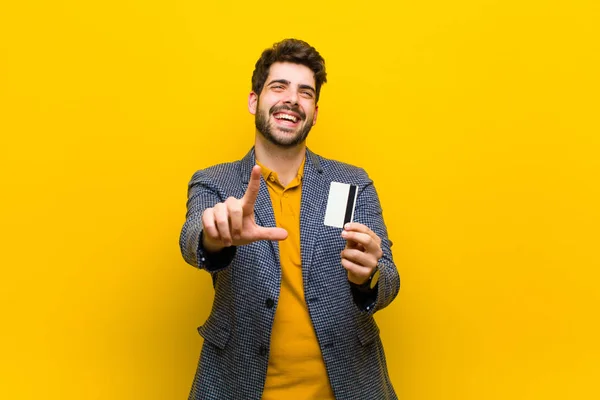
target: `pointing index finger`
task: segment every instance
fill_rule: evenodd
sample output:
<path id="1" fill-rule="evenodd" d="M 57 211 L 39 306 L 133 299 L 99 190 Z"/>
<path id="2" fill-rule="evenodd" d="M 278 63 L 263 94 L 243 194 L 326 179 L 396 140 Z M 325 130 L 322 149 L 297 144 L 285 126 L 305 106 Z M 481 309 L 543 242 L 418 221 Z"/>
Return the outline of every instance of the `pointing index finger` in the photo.
<path id="1" fill-rule="evenodd" d="M 247 213 L 253 212 L 255 203 L 259 192 L 260 186 L 260 182 L 261 170 L 260 166 L 256 165 L 252 169 L 250 178 L 247 189 L 242 199 L 242 205 L 244 214 L 249 214 Z"/>

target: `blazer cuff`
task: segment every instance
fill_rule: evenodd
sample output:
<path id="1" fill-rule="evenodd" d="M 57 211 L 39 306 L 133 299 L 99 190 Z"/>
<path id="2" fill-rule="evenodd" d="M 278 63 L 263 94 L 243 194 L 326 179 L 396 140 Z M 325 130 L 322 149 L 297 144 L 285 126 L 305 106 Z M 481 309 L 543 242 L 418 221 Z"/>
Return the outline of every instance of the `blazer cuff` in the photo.
<path id="1" fill-rule="evenodd" d="M 353 299 L 355 303 L 361 311 L 368 312 L 372 310 L 375 306 L 377 299 L 377 295 L 378 291 L 379 283 L 376 284 L 374 288 L 371 289 L 368 284 L 364 285 L 358 285 L 353 283 L 349 281 L 350 286 Z"/>
<path id="2" fill-rule="evenodd" d="M 198 267 L 205 269 L 210 272 L 215 272 L 225 268 L 231 264 L 236 253 L 237 247 L 235 246 L 226 247 L 217 253 L 210 253 L 205 250 L 202 245 L 203 239 L 202 241 L 203 230 L 200 235 L 197 252 Z"/>

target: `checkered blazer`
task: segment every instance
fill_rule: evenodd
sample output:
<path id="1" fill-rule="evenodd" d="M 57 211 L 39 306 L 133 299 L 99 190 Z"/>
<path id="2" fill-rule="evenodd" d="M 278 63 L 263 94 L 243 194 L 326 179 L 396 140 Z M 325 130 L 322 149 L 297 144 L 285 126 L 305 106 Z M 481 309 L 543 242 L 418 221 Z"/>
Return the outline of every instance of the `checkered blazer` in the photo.
<path id="1" fill-rule="evenodd" d="M 300 227 L 302 271 L 306 304 L 316 333 L 331 385 L 336 399 L 376 400 L 397 398 L 388 375 L 384 350 L 373 314 L 387 306 L 398 295 L 400 279 L 394 263 L 378 197 L 372 181 L 363 169 L 321 157 L 307 150 L 302 187 Z M 202 228 L 201 215 L 205 209 L 225 200 L 230 196 L 241 198 L 245 193 L 255 161 L 253 148 L 242 160 L 218 165 L 195 172 L 189 184 L 186 220 L 181 231 L 180 248 L 186 262 L 196 267 L 207 270 L 212 276 L 215 295 L 210 316 L 198 330 L 204 341 L 189 400 L 259 400 L 262 395 L 268 365 L 270 337 L 281 284 L 278 241 L 261 241 L 227 250 L 214 260 L 203 252 L 200 239 Z M 350 287 L 345 269 L 341 266 L 340 255 L 346 244 L 341 237 L 341 229 L 327 226 L 323 224 L 329 185 L 333 181 L 359 185 L 354 220 L 369 227 L 382 239 L 383 257 L 379 260 L 380 277 L 376 291 L 366 303 Z M 255 206 L 256 224 L 268 227 L 276 226 L 267 186 L 262 178 Z"/>

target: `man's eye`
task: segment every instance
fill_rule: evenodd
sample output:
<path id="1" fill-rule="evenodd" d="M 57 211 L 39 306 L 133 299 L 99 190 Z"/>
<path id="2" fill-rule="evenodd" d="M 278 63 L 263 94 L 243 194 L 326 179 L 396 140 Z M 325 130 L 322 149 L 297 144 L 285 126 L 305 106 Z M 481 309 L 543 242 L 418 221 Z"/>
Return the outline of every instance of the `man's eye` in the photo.
<path id="1" fill-rule="evenodd" d="M 300 92 L 305 96 L 308 97 L 312 97 L 312 92 L 308 91 L 302 91 L 304 92 Z"/>

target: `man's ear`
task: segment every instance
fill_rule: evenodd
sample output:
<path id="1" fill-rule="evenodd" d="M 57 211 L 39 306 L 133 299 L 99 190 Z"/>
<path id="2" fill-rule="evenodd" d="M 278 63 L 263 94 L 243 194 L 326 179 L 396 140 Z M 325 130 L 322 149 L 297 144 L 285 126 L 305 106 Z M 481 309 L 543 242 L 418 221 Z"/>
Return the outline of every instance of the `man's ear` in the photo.
<path id="1" fill-rule="evenodd" d="M 248 109 L 251 114 L 255 115 L 257 111 L 258 97 L 256 93 L 252 91 L 249 95 L 248 100 Z"/>
<path id="2" fill-rule="evenodd" d="M 317 121 L 318 111 L 318 105 L 316 105 L 315 108 L 313 119 L 312 125 L 314 126 L 315 125 Z"/>

